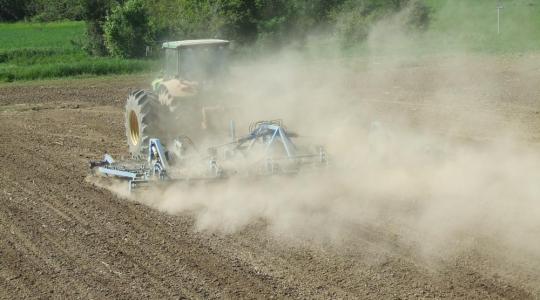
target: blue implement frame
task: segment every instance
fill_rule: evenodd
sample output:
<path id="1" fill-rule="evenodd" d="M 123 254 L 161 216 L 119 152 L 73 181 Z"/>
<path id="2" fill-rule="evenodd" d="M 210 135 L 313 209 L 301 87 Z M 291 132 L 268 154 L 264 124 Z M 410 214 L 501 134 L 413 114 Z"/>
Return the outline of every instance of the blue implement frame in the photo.
<path id="1" fill-rule="evenodd" d="M 233 142 L 225 145 L 233 146 L 233 151 L 239 151 L 243 152 L 250 151 L 256 142 L 262 142 L 264 146 L 266 169 L 263 175 L 294 173 L 296 168 L 302 165 L 314 164 L 327 165 L 327 156 L 323 147 L 319 147 L 318 153 L 298 154 L 299 150 L 293 142 L 291 136 L 281 124 L 281 121 L 264 121 L 256 123 L 250 130 L 249 134 L 236 140 L 234 122 L 230 122 L 231 137 Z M 146 186 L 150 182 L 181 181 L 210 181 L 227 177 L 227 172 L 221 168 L 215 155 L 217 147 L 208 149 L 213 153 L 208 159 L 208 176 L 196 178 L 170 178 L 168 172 L 171 167 L 167 150 L 158 138 L 150 138 L 149 143 L 147 160 L 128 161 L 123 163 L 116 161 L 106 153 L 102 161 L 90 162 L 90 168 L 99 174 L 123 179 L 128 181 L 130 191 L 138 186 Z M 272 157 L 270 152 L 273 146 L 283 147 L 286 156 L 277 158 Z M 284 160 L 292 161 L 295 167 L 291 170 L 282 169 L 278 162 Z"/>

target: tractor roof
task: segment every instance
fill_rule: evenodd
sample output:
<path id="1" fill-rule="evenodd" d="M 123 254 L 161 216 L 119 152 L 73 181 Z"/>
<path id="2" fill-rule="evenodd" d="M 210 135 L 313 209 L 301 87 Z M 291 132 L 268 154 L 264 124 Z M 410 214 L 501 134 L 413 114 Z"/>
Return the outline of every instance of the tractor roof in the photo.
<path id="1" fill-rule="evenodd" d="M 163 43 L 162 47 L 164 48 L 173 49 L 185 47 L 195 46 L 214 45 L 224 45 L 229 44 L 229 41 L 225 40 L 215 39 L 200 39 L 196 40 L 187 40 L 179 41 L 167 42 Z"/>

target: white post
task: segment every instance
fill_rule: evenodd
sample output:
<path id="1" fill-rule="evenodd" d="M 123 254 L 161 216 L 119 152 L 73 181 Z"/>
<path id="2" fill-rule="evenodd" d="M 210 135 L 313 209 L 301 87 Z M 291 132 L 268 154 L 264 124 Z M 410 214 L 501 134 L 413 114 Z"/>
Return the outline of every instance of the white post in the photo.
<path id="1" fill-rule="evenodd" d="M 497 34 L 500 34 L 500 10 L 503 9 L 503 6 L 499 4 L 497 7 Z"/>

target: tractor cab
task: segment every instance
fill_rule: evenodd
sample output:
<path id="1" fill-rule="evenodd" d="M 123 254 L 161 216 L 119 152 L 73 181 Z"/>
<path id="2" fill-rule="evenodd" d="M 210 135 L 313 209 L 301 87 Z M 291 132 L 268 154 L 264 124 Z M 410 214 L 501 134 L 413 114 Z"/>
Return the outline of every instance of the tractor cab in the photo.
<path id="1" fill-rule="evenodd" d="M 228 49 L 229 41 L 216 39 L 203 39 L 201 40 L 188 40 L 163 43 L 163 48 L 165 52 L 164 69 L 163 67 L 164 76 L 164 80 L 173 79 L 173 78 L 202 83 L 215 79 L 215 77 L 220 75 L 224 72 L 226 64 L 226 58 Z"/>

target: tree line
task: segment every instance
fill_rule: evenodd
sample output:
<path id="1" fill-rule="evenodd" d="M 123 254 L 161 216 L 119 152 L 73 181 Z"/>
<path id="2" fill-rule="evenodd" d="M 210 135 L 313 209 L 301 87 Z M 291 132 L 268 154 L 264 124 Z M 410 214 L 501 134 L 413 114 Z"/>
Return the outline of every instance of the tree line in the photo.
<path id="1" fill-rule="evenodd" d="M 87 43 L 84 48 L 94 55 L 109 55 L 121 57 L 139 57 L 145 55 L 146 46 L 156 45 L 161 41 L 200 38 L 221 38 L 233 40 L 240 45 L 261 45 L 265 47 L 279 47 L 284 43 L 292 40 L 301 45 L 311 33 L 323 33 L 333 37 L 345 47 L 365 39 L 372 23 L 385 16 L 396 13 L 407 7 L 410 11 L 406 26 L 413 28 L 425 28 L 429 23 L 430 10 L 421 0 L 153 0 L 0 0 L 0 21 L 6 22 L 23 20 L 30 21 L 85 20 L 87 27 Z"/>

